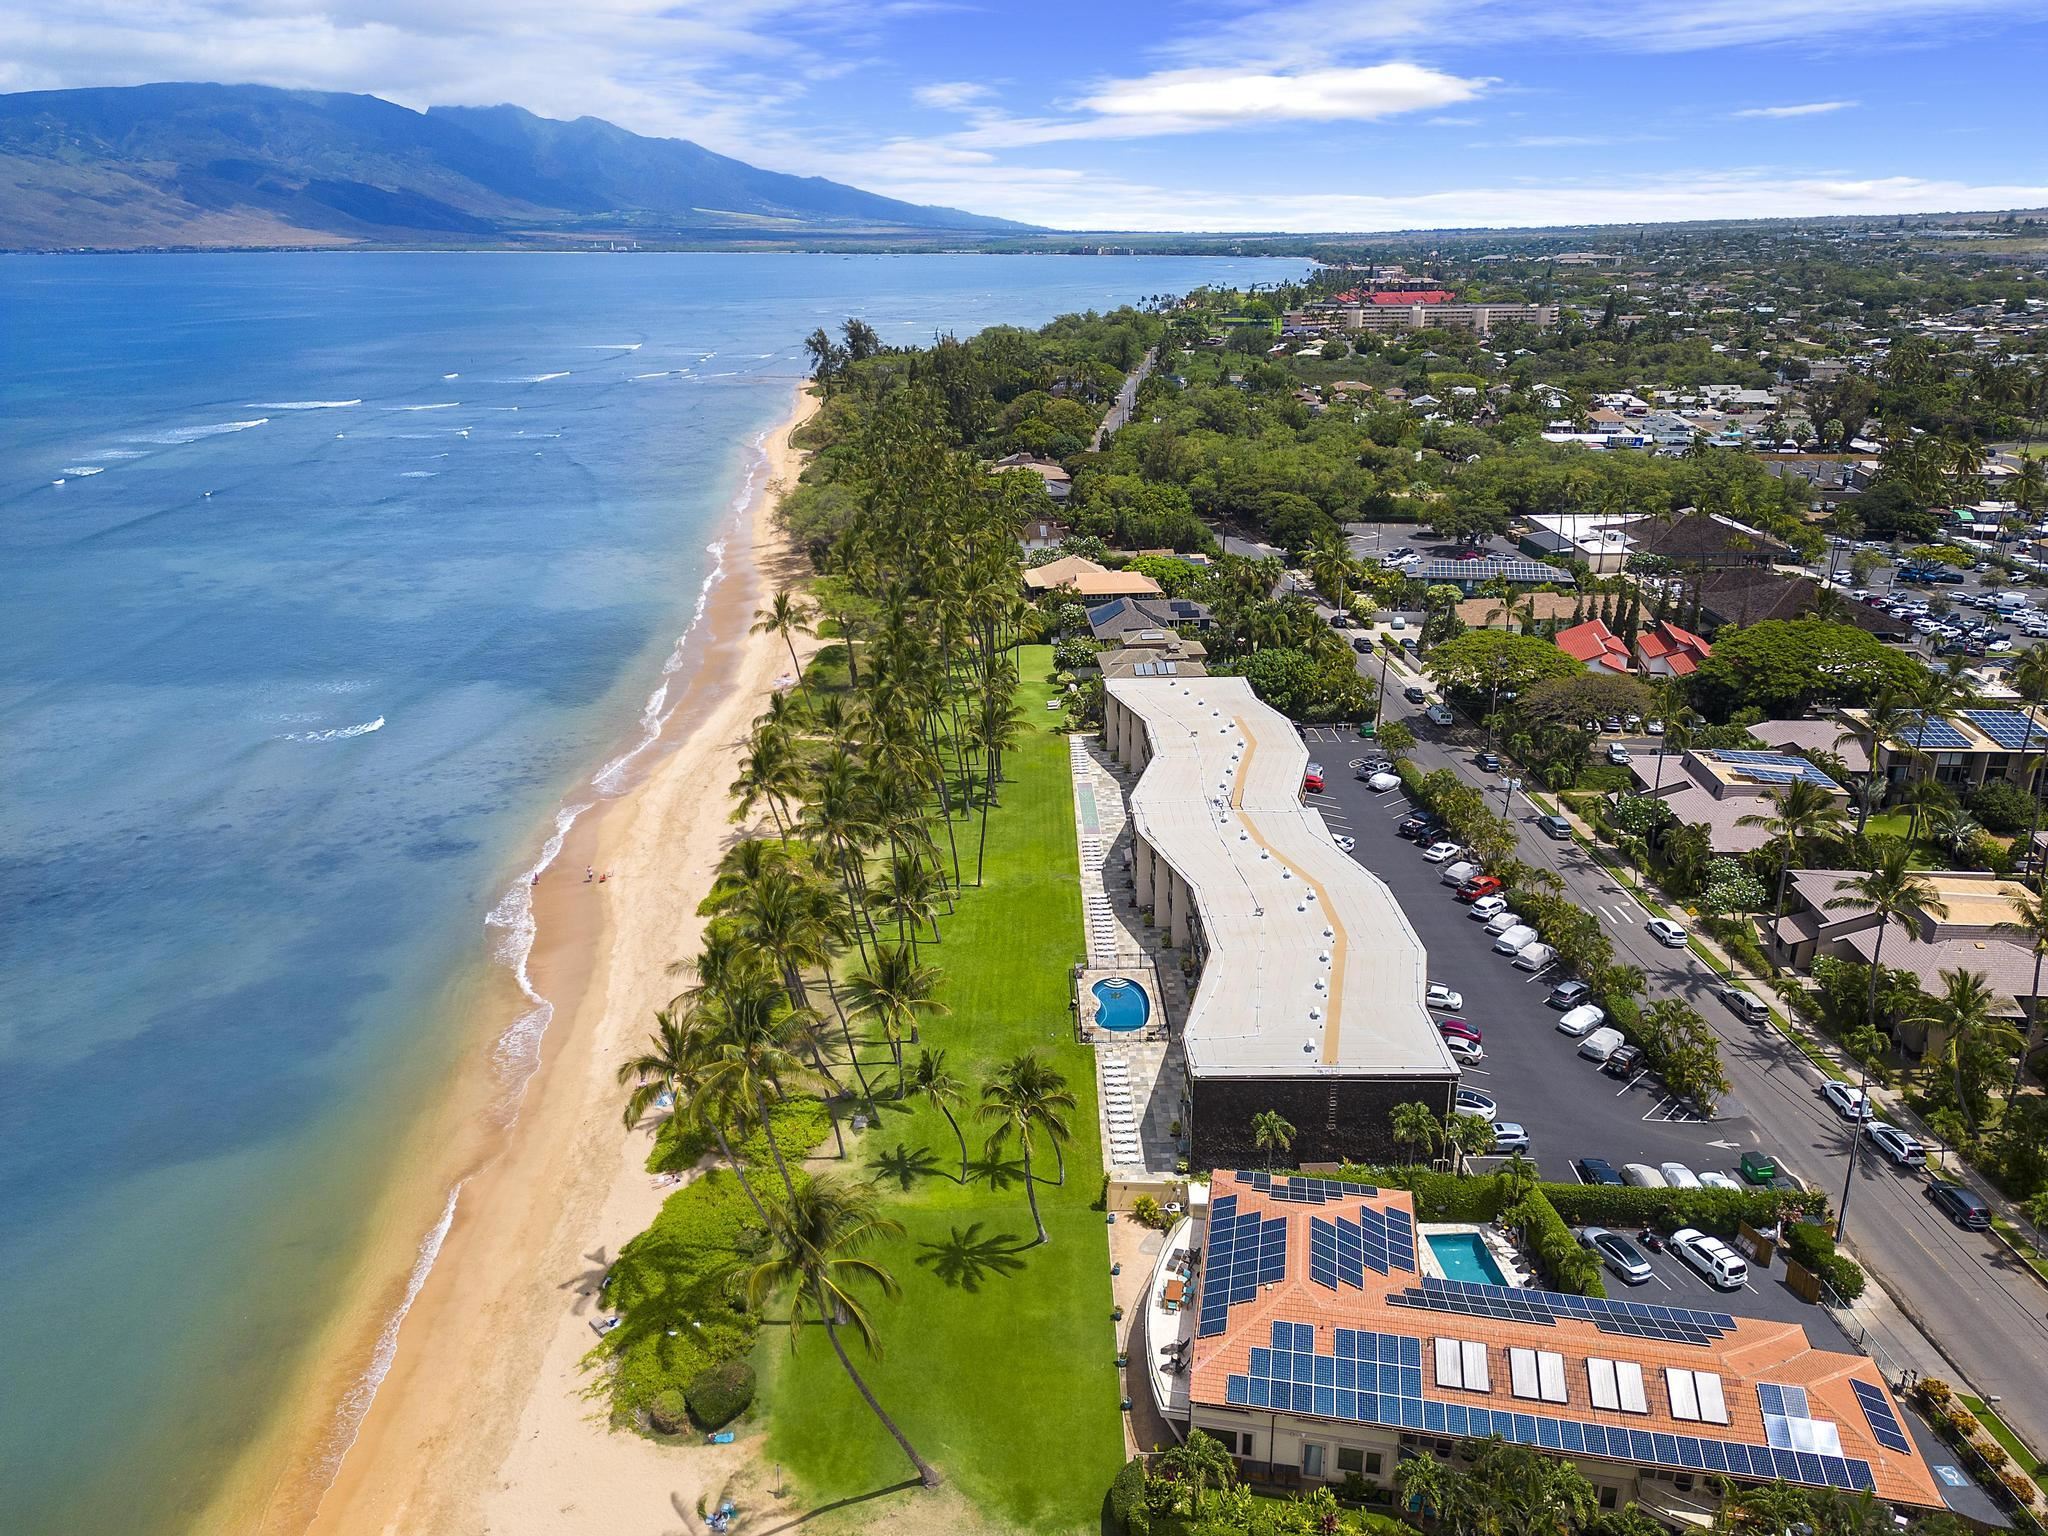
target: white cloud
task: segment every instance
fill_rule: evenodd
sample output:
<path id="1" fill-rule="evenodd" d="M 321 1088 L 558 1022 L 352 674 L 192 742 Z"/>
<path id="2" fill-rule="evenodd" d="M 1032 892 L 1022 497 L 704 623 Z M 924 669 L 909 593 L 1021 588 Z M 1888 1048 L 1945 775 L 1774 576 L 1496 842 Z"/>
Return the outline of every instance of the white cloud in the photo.
<path id="1" fill-rule="evenodd" d="M 1210 68 L 1162 72 L 1136 79 L 1111 81 L 1080 100 L 1079 106 L 1111 118 L 1165 120 L 1218 125 L 1279 120 L 1329 121 L 1346 120 L 1369 121 L 1403 113 L 1455 105 L 1475 98 L 1493 81 L 1462 78 L 1417 64 L 1396 62 L 1356 68 L 1325 68 L 1285 74 Z"/>
<path id="2" fill-rule="evenodd" d="M 1785 119 L 1822 115 L 1852 108 L 1858 105 L 1856 101 L 1838 100 L 1743 109 L 1731 114 L 1737 118 Z"/>
<path id="3" fill-rule="evenodd" d="M 934 82 L 918 86 L 912 90 L 913 99 L 920 105 L 938 109 L 955 110 L 967 107 L 987 98 L 992 93 L 989 87 L 980 83 L 967 81 Z"/>

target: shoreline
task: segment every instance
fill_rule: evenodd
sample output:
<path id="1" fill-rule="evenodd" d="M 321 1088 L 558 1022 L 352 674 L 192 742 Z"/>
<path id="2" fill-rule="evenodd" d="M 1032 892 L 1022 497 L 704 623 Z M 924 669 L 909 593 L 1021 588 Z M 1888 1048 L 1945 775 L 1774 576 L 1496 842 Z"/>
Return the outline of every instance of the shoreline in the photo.
<path id="1" fill-rule="evenodd" d="M 747 727 L 791 665 L 780 636 L 749 634 L 755 608 L 807 572 L 776 526 L 781 498 L 802 468 L 790 437 L 818 408 L 818 397 L 800 385 L 791 412 L 764 436 L 732 513 L 720 523 L 694 613 L 641 712 L 640 735 L 563 798 L 539 855 L 488 915 L 492 965 L 465 1010 L 476 1020 L 465 1063 L 421 1124 L 367 1235 L 356 1285 L 285 1399 L 274 1430 L 250 1448 L 200 1528 L 277 1532 L 552 1530 L 579 1507 L 572 1484 L 604 1499 L 629 1496 L 614 1460 L 652 1459 L 645 1472 L 670 1483 L 682 1468 L 671 1450 L 608 1429 L 582 1396 L 593 1287 L 620 1245 L 650 1223 L 666 1194 L 642 1168 L 653 1130 L 625 1131 L 614 1073 L 674 988 L 665 967 L 691 951 L 697 902 L 735 829 L 722 814 Z M 536 1480 L 550 1485 L 517 1502 L 532 1515 L 503 1507 L 505 1490 Z M 539 1454 L 553 1464 L 504 1477 Z M 263 1490 L 249 1486 L 260 1461 L 271 1476 Z M 583 881 L 579 865 L 610 873 L 608 881 Z M 617 1513 L 645 1525 L 652 1508 Z M 664 1526 L 678 1512 L 656 1495 Z"/>

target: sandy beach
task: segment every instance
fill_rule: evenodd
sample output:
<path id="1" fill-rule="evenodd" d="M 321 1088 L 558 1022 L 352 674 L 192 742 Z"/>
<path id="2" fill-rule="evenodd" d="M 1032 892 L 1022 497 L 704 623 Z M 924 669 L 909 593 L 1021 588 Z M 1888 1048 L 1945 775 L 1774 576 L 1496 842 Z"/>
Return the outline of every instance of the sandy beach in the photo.
<path id="1" fill-rule="evenodd" d="M 332 1484 L 316 1502 L 284 1481 L 273 1488 L 257 1529 L 330 1533 L 542 1533 L 573 1529 L 652 1533 L 693 1529 L 698 1493 L 738 1465 L 745 1448 L 681 1452 L 605 1428 L 603 1408 L 583 1398 L 596 1281 L 624 1243 L 650 1223 L 666 1194 L 643 1169 L 650 1133 L 623 1129 L 615 1074 L 677 986 L 666 967 L 693 952 L 700 921 L 694 910 L 723 851 L 736 836 L 726 793 L 748 725 L 792 665 L 780 637 L 748 634 L 754 612 L 776 587 L 800 580 L 805 568 L 776 529 L 775 506 L 802 466 L 790 437 L 817 407 L 808 390 L 764 445 L 769 460 L 691 644 L 703 650 L 638 786 L 581 818 L 535 893 L 536 944 L 528 964 L 535 986 L 557 1006 L 513 1127 L 474 1154 L 440 1253 L 405 1318 L 392 1365 Z M 470 1113 L 476 1094 L 457 1091 L 454 1110 Z M 332 1398 L 304 1406 L 331 1421 Z M 586 865 L 610 878 L 585 882 Z M 393 1310 L 386 1280 L 382 1315 Z"/>

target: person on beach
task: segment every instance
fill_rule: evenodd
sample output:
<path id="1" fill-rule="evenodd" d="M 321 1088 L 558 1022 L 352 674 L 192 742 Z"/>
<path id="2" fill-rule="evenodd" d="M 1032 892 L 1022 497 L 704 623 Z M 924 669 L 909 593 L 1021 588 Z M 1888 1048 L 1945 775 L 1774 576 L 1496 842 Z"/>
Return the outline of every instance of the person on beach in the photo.
<path id="1" fill-rule="evenodd" d="M 586 874 L 585 879 L 587 884 L 594 879 L 594 866 L 586 866 Z"/>

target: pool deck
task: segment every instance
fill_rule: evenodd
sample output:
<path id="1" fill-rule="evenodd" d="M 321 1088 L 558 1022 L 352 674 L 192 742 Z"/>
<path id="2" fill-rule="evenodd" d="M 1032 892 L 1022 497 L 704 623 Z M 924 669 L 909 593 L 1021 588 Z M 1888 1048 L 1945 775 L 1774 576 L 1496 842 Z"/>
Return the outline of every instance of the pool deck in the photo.
<path id="1" fill-rule="evenodd" d="M 1433 1235 L 1475 1235 L 1484 1246 L 1491 1260 L 1510 1286 L 1523 1287 L 1534 1283 L 1521 1264 L 1512 1247 L 1503 1236 L 1490 1227 L 1472 1223 L 1430 1223 L 1419 1229 L 1418 1257 L 1424 1276 L 1449 1279 L 1427 1238 Z"/>

